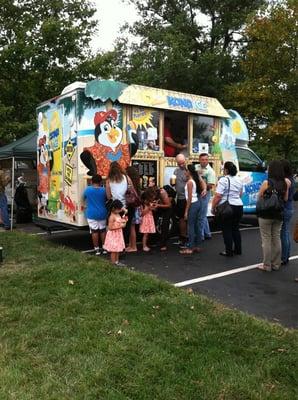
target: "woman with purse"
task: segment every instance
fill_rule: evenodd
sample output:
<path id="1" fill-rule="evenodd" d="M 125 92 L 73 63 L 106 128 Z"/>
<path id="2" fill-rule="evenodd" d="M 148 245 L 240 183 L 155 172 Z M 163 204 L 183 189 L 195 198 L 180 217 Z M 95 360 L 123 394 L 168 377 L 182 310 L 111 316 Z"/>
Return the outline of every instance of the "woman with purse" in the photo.
<path id="1" fill-rule="evenodd" d="M 130 179 L 132 183 L 135 193 L 138 198 L 140 202 L 140 205 L 136 205 L 134 208 L 134 211 L 131 223 L 130 231 L 129 236 L 129 240 L 128 247 L 124 250 L 127 252 L 137 252 L 136 237 L 136 226 L 140 224 L 141 223 L 141 193 L 140 176 L 137 170 L 134 166 L 129 166 L 126 170 L 127 175 Z"/>
<path id="2" fill-rule="evenodd" d="M 237 175 L 237 168 L 233 162 L 227 161 L 224 165 L 224 177 L 220 178 L 217 184 L 214 197 L 213 196 L 211 213 L 216 215 L 217 206 L 226 205 L 228 209 L 225 210 L 220 218 L 220 222 L 222 226 L 222 231 L 225 247 L 225 251 L 220 252 L 220 255 L 230 257 L 234 255 L 241 255 L 242 251 L 241 236 L 239 228 L 239 224 L 243 213 L 243 203 L 241 199 L 243 188 L 243 184 L 241 180 Z"/>
<path id="3" fill-rule="evenodd" d="M 288 201 L 288 196 L 290 184 L 289 180 L 285 178 L 284 168 L 281 162 L 282 161 L 274 160 L 269 163 L 268 170 L 268 179 L 264 181 L 259 190 L 257 206 L 257 212 L 260 230 L 263 253 L 263 263 L 257 267 L 258 269 L 269 272 L 272 270 L 279 270 L 281 263 L 281 240 L 280 235 L 283 218 L 283 202 Z M 271 205 L 266 206 L 266 200 L 273 199 L 273 196 L 279 200 L 280 207 L 277 202 L 275 208 Z"/>

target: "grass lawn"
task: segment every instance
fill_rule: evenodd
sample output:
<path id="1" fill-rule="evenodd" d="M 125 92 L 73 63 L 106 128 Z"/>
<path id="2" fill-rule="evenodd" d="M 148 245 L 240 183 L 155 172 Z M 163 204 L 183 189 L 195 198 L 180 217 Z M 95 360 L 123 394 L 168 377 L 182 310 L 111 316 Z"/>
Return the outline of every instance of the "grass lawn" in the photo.
<path id="1" fill-rule="evenodd" d="M 153 277 L 123 269 L 118 269 L 101 259 L 81 254 L 72 250 L 53 246 L 40 238 L 14 232 L 0 234 L 0 244 L 4 249 L 4 261 L 0 271 L 0 400 L 12 399 L 23 400 L 105 399 L 110 400 L 134 399 L 147 400 L 187 400 L 298 399 L 298 332 L 249 317 L 242 312 L 235 312 L 205 298 L 174 287 Z"/>

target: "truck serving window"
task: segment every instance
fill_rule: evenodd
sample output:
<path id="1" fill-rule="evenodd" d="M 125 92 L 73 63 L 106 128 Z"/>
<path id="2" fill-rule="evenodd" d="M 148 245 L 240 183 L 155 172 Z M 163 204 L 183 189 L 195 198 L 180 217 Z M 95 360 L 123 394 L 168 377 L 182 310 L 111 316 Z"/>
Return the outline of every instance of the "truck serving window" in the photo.
<path id="1" fill-rule="evenodd" d="M 132 120 L 130 123 L 130 128 L 134 128 L 138 137 L 139 143 L 138 150 L 148 150 L 159 151 L 159 129 L 160 111 L 141 107 L 133 107 L 132 116 Z"/>
<path id="2" fill-rule="evenodd" d="M 193 116 L 193 139 L 192 152 L 195 153 L 202 153 L 200 152 L 212 153 L 212 150 L 214 143 L 212 139 L 214 135 L 215 131 L 215 118 L 211 117 L 203 116 Z"/>
<path id="3" fill-rule="evenodd" d="M 236 147 L 236 150 L 238 158 L 239 166 L 240 170 L 245 171 L 260 171 L 261 165 L 261 161 L 254 152 L 249 149 L 244 148 Z"/>

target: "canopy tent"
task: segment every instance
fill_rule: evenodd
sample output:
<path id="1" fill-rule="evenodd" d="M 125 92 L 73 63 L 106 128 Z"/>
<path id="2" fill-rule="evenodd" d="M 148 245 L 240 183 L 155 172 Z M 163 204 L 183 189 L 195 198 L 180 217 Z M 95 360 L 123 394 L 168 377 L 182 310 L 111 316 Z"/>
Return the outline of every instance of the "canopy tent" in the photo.
<path id="1" fill-rule="evenodd" d="M 26 136 L 15 141 L 7 145 L 0 147 L 0 160 L 11 159 L 11 171 L 12 175 L 11 182 L 12 197 L 11 206 L 11 231 L 13 226 L 14 199 L 15 179 L 15 160 L 27 159 L 36 160 L 37 144 L 37 132 L 35 131 Z"/>
<path id="2" fill-rule="evenodd" d="M 16 158 L 29 159 L 35 159 L 37 150 L 37 132 L 33 132 L 28 135 L 13 142 L 4 146 L 0 147 L 0 159 Z"/>

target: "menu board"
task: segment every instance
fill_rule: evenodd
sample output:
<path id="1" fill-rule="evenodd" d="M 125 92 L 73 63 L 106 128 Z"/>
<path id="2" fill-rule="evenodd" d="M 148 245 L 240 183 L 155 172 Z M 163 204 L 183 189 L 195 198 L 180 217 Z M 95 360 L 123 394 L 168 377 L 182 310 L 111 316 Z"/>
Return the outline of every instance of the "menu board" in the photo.
<path id="1" fill-rule="evenodd" d="M 132 164 L 137 170 L 140 176 L 141 186 L 142 190 L 148 187 L 149 186 L 153 186 L 157 184 L 157 180 L 158 168 L 157 160 L 133 160 Z"/>

